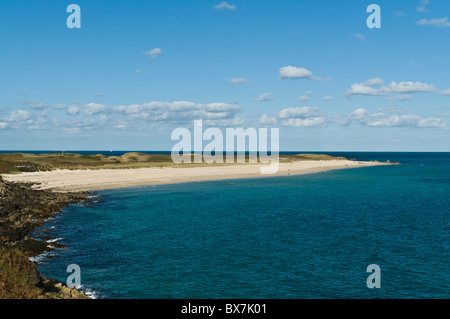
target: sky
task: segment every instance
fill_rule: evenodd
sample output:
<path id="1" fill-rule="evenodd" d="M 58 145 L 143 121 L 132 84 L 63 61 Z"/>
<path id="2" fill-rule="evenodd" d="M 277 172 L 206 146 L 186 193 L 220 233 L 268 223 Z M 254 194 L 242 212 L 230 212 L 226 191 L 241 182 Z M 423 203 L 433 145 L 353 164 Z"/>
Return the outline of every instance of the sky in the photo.
<path id="1" fill-rule="evenodd" d="M 450 2 L 446 0 L 353 1 L 221 0 L 108 1 L 0 0 L 0 150 L 171 150 L 177 141 L 171 141 L 171 133 L 177 126 L 192 129 L 194 120 L 203 120 L 204 127 L 233 128 L 280 128 L 280 151 L 450 151 Z M 371 3 L 379 5 L 381 12 L 381 28 L 368 28 L 366 21 L 370 14 L 365 11 Z M 81 8 L 81 28 L 68 28 L 66 21 L 70 14 L 66 10 L 71 3 Z"/>

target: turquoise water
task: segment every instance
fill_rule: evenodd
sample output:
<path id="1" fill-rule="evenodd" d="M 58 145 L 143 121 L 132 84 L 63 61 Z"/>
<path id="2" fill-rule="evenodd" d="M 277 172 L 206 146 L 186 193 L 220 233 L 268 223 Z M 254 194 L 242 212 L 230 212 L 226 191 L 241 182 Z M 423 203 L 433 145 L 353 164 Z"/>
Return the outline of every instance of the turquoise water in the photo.
<path id="1" fill-rule="evenodd" d="M 72 206 L 44 225 L 69 248 L 54 250 L 55 256 L 44 260 L 39 269 L 44 275 L 65 282 L 68 275 L 65 270 L 70 263 L 81 266 L 81 282 L 84 288 L 95 291 L 97 298 L 450 298 L 449 242 L 450 172 L 450 153 L 371 154 L 374 159 L 402 160 L 406 165 L 339 170 L 308 175 L 163 185 L 93 192 L 104 200 L 93 203 L 92 207 Z M 381 269 L 381 289 L 368 289 L 366 267 L 377 263 Z"/>

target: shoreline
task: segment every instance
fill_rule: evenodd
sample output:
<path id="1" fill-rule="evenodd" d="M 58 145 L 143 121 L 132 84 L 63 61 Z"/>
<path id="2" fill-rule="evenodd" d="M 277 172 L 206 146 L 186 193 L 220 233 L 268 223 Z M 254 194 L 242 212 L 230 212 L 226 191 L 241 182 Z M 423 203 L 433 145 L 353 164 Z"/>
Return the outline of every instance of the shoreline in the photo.
<path id="1" fill-rule="evenodd" d="M 53 192 L 48 190 L 33 190 L 29 184 L 8 182 L 3 180 L 0 175 L 0 299 L 90 299 L 86 294 L 75 288 L 70 288 L 65 284 L 54 279 L 43 277 L 36 268 L 38 264 L 35 260 L 37 256 L 51 252 L 56 248 L 61 248 L 65 247 L 52 239 L 48 231 L 44 230 L 38 235 L 32 234 L 35 230 L 42 227 L 47 219 L 51 218 L 60 213 L 69 205 L 79 203 L 89 204 L 87 193 L 82 192 L 62 193 Z"/>
<path id="2" fill-rule="evenodd" d="M 299 175 L 322 172 L 339 169 L 366 167 L 374 166 L 395 165 L 395 163 L 371 161 L 331 160 L 314 160 L 310 161 L 300 161 L 289 163 L 280 163 L 278 172 L 274 174 L 261 175 L 259 164 L 233 164 L 217 166 L 183 167 L 142 168 L 126 169 L 83 169 L 71 170 L 65 169 L 41 172 L 29 172 L 17 174 L 3 174 L 3 178 L 9 182 L 34 184 L 33 188 L 39 190 L 49 190 L 60 193 L 93 191 L 155 185 L 171 184 L 201 181 L 212 181 L 236 179 L 273 177 L 278 176 Z"/>

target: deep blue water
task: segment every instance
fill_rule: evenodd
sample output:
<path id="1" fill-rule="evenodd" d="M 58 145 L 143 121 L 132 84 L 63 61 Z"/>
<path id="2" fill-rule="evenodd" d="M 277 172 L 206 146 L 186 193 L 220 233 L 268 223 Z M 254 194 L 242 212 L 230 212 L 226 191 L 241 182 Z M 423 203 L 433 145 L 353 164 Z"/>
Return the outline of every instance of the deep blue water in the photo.
<path id="1" fill-rule="evenodd" d="M 54 251 L 56 256 L 44 260 L 39 269 L 44 275 L 65 282 L 68 275 L 65 270 L 70 263 L 81 266 L 81 282 L 84 287 L 95 291 L 100 298 L 450 298 L 449 240 L 450 176 L 450 153 L 326 153 L 345 154 L 349 158 L 398 161 L 406 165 L 339 170 L 307 175 L 164 185 L 93 192 L 92 196 L 100 196 L 104 200 L 94 203 L 93 207 L 71 206 L 44 225 L 69 248 Z M 381 269 L 381 289 L 369 289 L 366 285 L 368 264 L 378 264 Z"/>

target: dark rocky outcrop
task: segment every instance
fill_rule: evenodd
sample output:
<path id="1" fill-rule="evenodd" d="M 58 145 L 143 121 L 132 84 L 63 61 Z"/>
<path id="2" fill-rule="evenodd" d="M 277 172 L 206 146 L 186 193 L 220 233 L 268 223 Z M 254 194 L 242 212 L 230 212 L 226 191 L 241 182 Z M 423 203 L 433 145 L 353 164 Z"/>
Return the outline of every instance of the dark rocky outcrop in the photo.
<path id="1" fill-rule="evenodd" d="M 37 190 L 26 184 L 11 183 L 3 180 L 0 175 L 0 288 L 0 298 L 52 298 L 73 299 L 87 298 L 83 293 L 59 283 L 52 279 L 43 278 L 35 268 L 36 264 L 30 261 L 28 257 L 34 257 L 50 249 L 47 245 L 45 240 L 38 241 L 29 235 L 38 227 L 42 226 L 45 220 L 58 213 L 65 207 L 74 203 L 84 202 L 86 198 L 86 193 L 57 193 L 46 190 Z"/>

